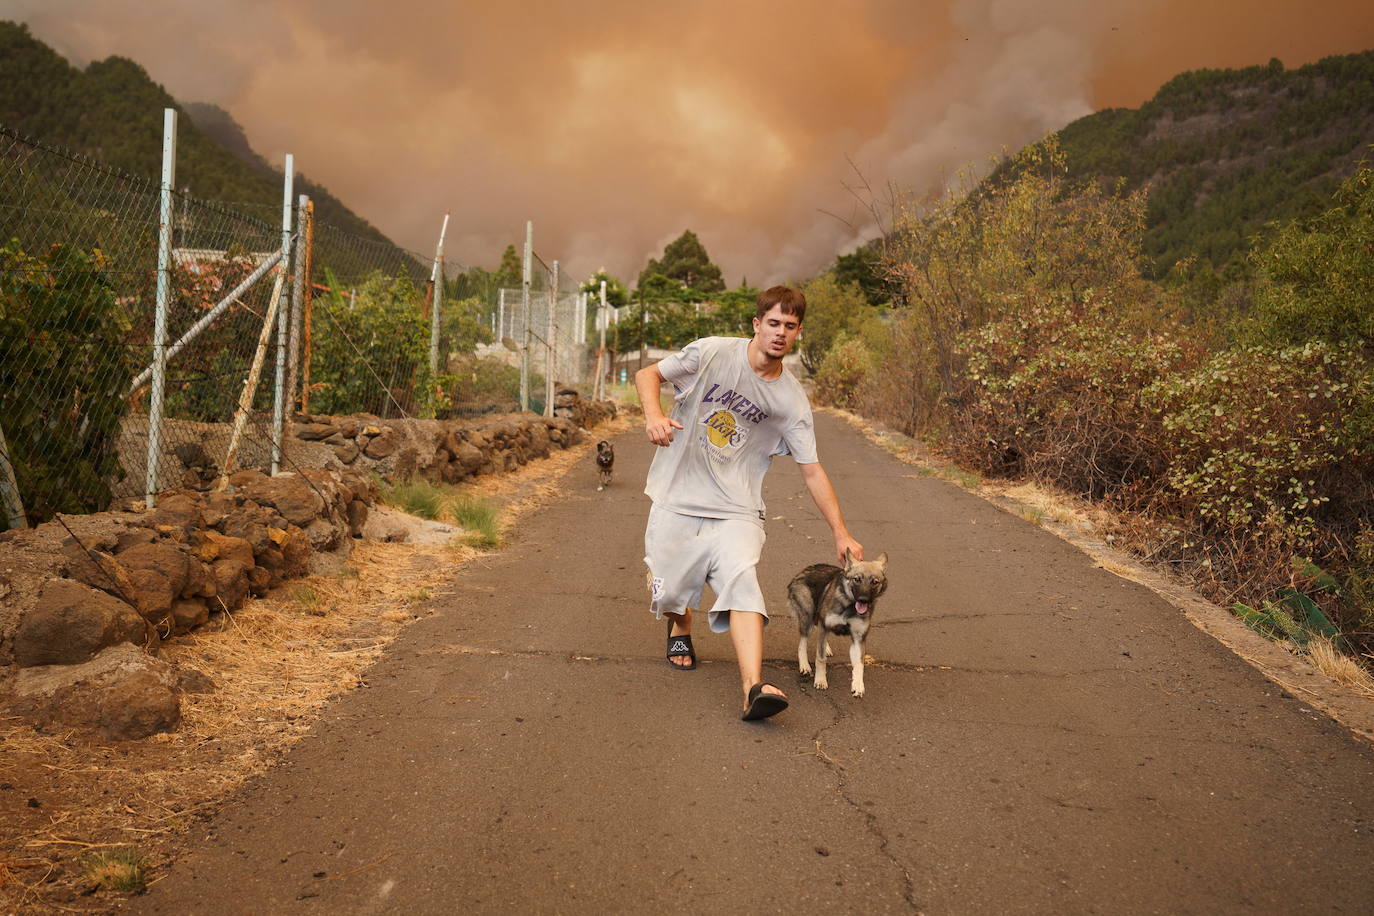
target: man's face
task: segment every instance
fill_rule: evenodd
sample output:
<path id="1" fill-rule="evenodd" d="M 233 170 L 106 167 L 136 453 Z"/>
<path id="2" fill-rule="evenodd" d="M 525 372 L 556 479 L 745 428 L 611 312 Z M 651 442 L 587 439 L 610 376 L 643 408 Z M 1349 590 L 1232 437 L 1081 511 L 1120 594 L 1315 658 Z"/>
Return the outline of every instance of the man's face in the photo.
<path id="1" fill-rule="evenodd" d="M 780 360 L 788 353 L 800 334 L 801 324 L 796 315 L 784 314 L 781 305 L 775 305 L 761 318 L 753 318 L 753 326 L 755 333 L 755 340 L 762 351 L 767 357 Z"/>

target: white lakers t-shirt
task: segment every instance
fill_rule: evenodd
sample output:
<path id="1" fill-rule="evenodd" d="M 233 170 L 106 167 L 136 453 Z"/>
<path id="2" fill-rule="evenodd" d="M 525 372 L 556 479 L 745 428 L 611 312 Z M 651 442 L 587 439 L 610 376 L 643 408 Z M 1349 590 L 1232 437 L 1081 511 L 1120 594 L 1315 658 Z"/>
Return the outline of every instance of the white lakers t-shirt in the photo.
<path id="1" fill-rule="evenodd" d="M 675 386 L 675 399 L 671 417 L 682 424 L 670 446 L 657 449 L 648 475 L 645 491 L 657 505 L 679 514 L 710 518 L 740 518 L 762 523 L 766 513 L 761 494 L 763 478 L 774 456 L 791 454 L 801 464 L 818 462 L 811 409 L 801 384 L 786 370 L 770 381 L 755 374 L 747 359 L 748 338 L 701 338 L 658 363 L 661 374 Z"/>

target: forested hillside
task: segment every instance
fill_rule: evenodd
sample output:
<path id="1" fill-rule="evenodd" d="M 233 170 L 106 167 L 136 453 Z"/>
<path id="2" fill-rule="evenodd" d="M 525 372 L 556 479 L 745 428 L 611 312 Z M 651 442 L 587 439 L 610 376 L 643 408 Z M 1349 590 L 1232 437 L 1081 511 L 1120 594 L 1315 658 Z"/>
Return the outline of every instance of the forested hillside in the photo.
<path id="1" fill-rule="evenodd" d="M 82 154 L 130 174 L 155 179 L 160 171 L 162 109 L 176 106 L 183 114 L 178 120 L 177 186 L 202 199 L 255 203 L 279 208 L 281 200 L 281 172 L 252 151 L 239 126 L 216 106 L 179 103 L 130 59 L 111 57 L 80 70 L 29 33 L 25 25 L 0 21 L 0 124 L 45 142 Z M 296 189 L 314 199 L 317 218 L 351 232 L 389 244 L 389 239 L 322 187 L 298 174 Z"/>
<path id="2" fill-rule="evenodd" d="M 1162 86 L 1154 98 L 1138 109 L 1108 109 L 1071 123 L 1058 134 L 1072 180 L 1096 176 L 1109 183 L 1123 177 L 1128 191 L 1149 186 L 1144 248 L 1153 275 L 1163 277 L 1176 262 L 1193 255 L 1219 269 L 1234 261 L 1267 222 L 1315 215 L 1330 206 L 1331 196 L 1374 145 L 1374 51 L 1328 58 L 1290 71 L 1278 61 L 1238 70 L 1201 70 L 1180 74 Z"/>

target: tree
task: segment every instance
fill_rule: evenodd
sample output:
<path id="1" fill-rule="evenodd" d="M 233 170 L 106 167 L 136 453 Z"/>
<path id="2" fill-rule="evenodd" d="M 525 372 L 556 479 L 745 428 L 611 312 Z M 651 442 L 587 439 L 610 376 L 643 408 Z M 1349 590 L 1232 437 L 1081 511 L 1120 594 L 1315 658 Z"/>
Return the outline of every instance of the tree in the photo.
<path id="1" fill-rule="evenodd" d="M 622 281 L 608 273 L 605 268 L 601 268 L 584 282 L 579 291 L 590 294 L 592 305 L 599 304 L 600 285 L 604 280 L 606 284 L 606 298 L 608 307 L 619 308 L 629 303 L 629 293 Z"/>
<path id="2" fill-rule="evenodd" d="M 495 273 L 498 286 L 506 288 L 520 287 L 523 282 L 523 262 L 522 255 L 518 253 L 514 244 L 508 244 L 501 257 L 499 265 Z"/>
<path id="3" fill-rule="evenodd" d="M 493 331 L 482 319 L 488 308 L 487 304 L 480 298 L 474 296 L 469 298 L 446 300 L 443 305 L 441 320 L 440 352 L 449 356 L 456 354 L 470 354 L 476 351 L 477 344 L 493 343 Z"/>
<path id="4" fill-rule="evenodd" d="M 875 306 L 889 302 L 892 297 L 883 271 L 881 255 L 878 250 L 870 245 L 864 245 L 849 254 L 838 255 L 831 271 L 839 285 L 854 285 L 860 288 L 868 303 Z"/>
<path id="5" fill-rule="evenodd" d="M 1362 167 L 1342 185 L 1336 197 L 1336 206 L 1315 218 L 1287 223 L 1252 259 L 1260 274 L 1255 316 L 1243 333 L 1253 340 L 1281 346 L 1302 344 L 1312 340 L 1361 347 L 1366 354 L 1374 355 L 1374 258 L 1369 257 L 1374 248 L 1374 168 Z"/>
<path id="6" fill-rule="evenodd" d="M 804 367 L 812 374 L 816 373 L 825 357 L 842 333 L 858 328 L 873 311 L 858 284 L 840 282 L 834 273 L 827 272 L 804 285 L 803 290 L 807 303 L 803 334 L 799 343 L 799 352 Z"/>
<path id="7" fill-rule="evenodd" d="M 106 263 L 100 254 L 57 245 L 41 256 L 30 256 L 13 241 L 0 247 L 0 412 L 9 453 L 1 459 L 11 462 L 28 519 L 32 524 L 49 519 L 55 513 L 104 509 L 111 497 L 110 483 L 124 478 L 117 447 L 122 420 L 128 409 L 127 384 L 137 370 L 135 349 L 127 345 L 132 328 L 128 313 L 118 303 Z"/>
<path id="8" fill-rule="evenodd" d="M 662 260 L 651 259 L 639 278 L 639 285 L 643 286 L 646 279 L 656 274 L 677 281 L 685 287 L 707 294 L 724 291 L 725 285 L 720 268 L 712 263 L 704 247 L 696 235 L 690 230 L 686 230 L 681 236 L 666 246 Z"/>
<path id="9" fill-rule="evenodd" d="M 709 315 L 710 323 L 709 333 L 716 336 L 752 336 L 752 320 L 756 311 L 756 305 L 760 290 L 749 286 L 745 280 L 739 287 L 724 292 L 715 297 L 714 308 Z"/>

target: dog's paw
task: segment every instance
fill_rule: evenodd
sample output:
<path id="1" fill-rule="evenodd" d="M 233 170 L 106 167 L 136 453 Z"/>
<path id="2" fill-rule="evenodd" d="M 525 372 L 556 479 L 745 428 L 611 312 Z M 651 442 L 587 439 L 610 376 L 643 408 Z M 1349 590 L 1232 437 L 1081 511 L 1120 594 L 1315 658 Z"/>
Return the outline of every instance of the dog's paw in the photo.
<path id="1" fill-rule="evenodd" d="M 864 687 L 862 684 L 856 685 L 851 688 L 851 695 L 855 698 L 862 698 L 864 695 Z"/>
<path id="2" fill-rule="evenodd" d="M 825 651 L 825 656 L 828 658 L 834 655 L 834 650 L 833 646 L 827 645 Z"/>
<path id="3" fill-rule="evenodd" d="M 810 676 L 812 673 L 812 668 L 810 664 L 802 664 L 800 667 L 800 674 L 803 676 Z"/>
<path id="4" fill-rule="evenodd" d="M 827 678 L 823 675 L 817 675 L 814 681 L 814 687 L 818 689 L 827 689 L 828 685 Z"/>

